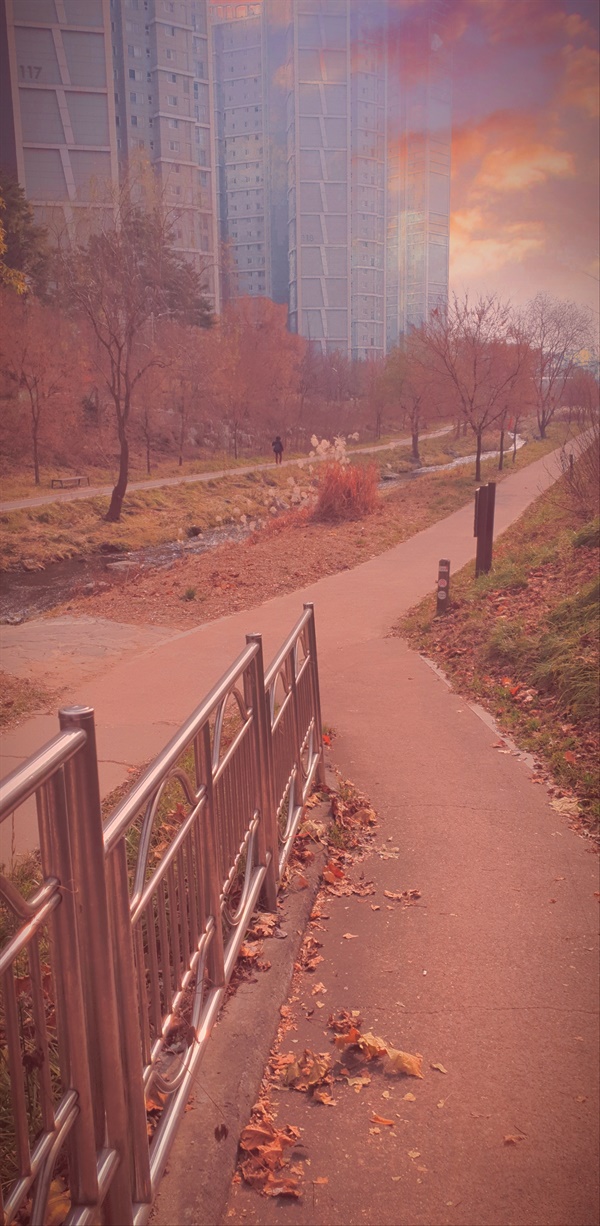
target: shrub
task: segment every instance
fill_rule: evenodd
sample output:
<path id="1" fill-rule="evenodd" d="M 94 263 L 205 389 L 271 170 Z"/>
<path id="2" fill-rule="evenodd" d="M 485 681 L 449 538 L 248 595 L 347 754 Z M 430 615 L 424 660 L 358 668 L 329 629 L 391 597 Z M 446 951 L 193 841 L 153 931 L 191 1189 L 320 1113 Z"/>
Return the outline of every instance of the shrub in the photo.
<path id="1" fill-rule="evenodd" d="M 378 503 L 378 470 L 374 463 L 366 465 L 343 464 L 336 460 L 324 462 L 320 471 L 316 505 L 313 518 L 326 522 L 335 522 L 361 518 L 373 511 Z"/>

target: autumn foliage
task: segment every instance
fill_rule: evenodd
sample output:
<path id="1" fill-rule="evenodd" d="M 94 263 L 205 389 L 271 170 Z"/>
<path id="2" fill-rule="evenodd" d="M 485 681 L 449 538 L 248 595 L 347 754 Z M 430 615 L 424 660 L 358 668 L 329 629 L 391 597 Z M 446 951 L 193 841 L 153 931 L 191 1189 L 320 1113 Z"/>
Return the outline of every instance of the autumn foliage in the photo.
<path id="1" fill-rule="evenodd" d="M 344 464 L 336 460 L 324 462 L 320 472 L 317 499 L 314 515 L 315 519 L 324 522 L 336 522 L 362 518 L 374 510 L 378 501 L 378 473 L 376 465 L 372 463 L 366 465 Z"/>

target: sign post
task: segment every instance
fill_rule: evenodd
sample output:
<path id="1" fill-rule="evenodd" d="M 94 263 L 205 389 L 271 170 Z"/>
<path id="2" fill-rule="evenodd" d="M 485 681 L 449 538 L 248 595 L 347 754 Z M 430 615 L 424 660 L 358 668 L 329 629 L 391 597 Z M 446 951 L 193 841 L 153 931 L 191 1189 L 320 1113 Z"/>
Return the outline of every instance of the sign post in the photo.
<path id="1" fill-rule="evenodd" d="M 478 488 L 475 493 L 474 535 L 477 539 L 475 574 L 476 578 L 491 571 L 492 562 L 496 484 L 491 482 Z"/>
<path id="2" fill-rule="evenodd" d="M 437 585 L 437 594 L 436 615 L 440 615 L 447 612 L 450 604 L 450 560 L 443 559 L 439 561 Z"/>

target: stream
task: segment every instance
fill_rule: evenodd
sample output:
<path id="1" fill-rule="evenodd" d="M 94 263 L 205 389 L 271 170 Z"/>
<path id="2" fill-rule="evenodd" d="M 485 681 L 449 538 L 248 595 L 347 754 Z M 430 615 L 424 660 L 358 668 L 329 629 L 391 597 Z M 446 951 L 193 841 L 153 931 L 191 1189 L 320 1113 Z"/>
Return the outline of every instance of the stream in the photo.
<path id="1" fill-rule="evenodd" d="M 4 572 L 1 576 L 0 599 L 0 624 L 19 624 L 50 610 L 75 596 L 100 590 L 118 575 L 151 568 L 167 568 L 182 556 L 199 555 L 224 543 L 243 541 L 251 533 L 250 527 L 231 523 L 206 530 L 196 537 L 149 546 L 137 551 L 101 553 L 86 558 L 80 557 L 54 563 L 42 570 L 29 571 L 22 569 Z M 443 471 L 474 462 L 475 455 L 456 458 L 447 464 L 419 468 L 407 473 L 394 473 L 393 469 L 384 475 L 378 487 L 383 491 L 389 491 L 397 485 L 428 473 Z M 498 455 L 497 450 L 482 454 L 482 461 Z M 517 449 L 524 445 L 525 440 L 517 436 Z M 508 459 L 512 446 L 505 451 Z"/>

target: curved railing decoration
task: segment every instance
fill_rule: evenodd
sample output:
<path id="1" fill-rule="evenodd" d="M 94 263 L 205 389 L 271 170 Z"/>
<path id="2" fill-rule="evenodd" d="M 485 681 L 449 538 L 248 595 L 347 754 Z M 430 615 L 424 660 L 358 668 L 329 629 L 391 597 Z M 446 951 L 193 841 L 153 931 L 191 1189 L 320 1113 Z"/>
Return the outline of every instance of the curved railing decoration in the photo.
<path id="1" fill-rule="evenodd" d="M 0 877 L 0 895 L 5 921 L 0 932 L 0 983 L 4 1013 L 0 1033 L 10 1084 L 12 1132 L 4 1147 L 3 1206 L 5 1224 L 28 1207 L 32 1224 L 45 1221 L 51 1181 L 59 1171 L 71 1200 L 69 1224 L 96 1222 L 100 1206 L 107 1226 L 146 1222 L 166 1158 L 259 895 L 271 910 L 314 777 L 324 781 L 314 611 L 309 604 L 264 676 L 260 635 L 248 636 L 243 652 L 102 826 L 92 710 L 75 708 L 60 712 L 61 734 L 0 785 L 0 827 L 35 796 L 39 831 L 40 886 L 28 900 L 8 877 Z M 154 1135 L 148 1139 L 146 1105 L 159 1099 L 164 1106 Z M 32 1141 L 29 1094 L 35 1082 L 37 1136 Z M 57 991 L 49 1009 L 42 986 L 50 970 Z M 25 1029 L 19 995 L 26 979 L 30 1002 Z"/>

